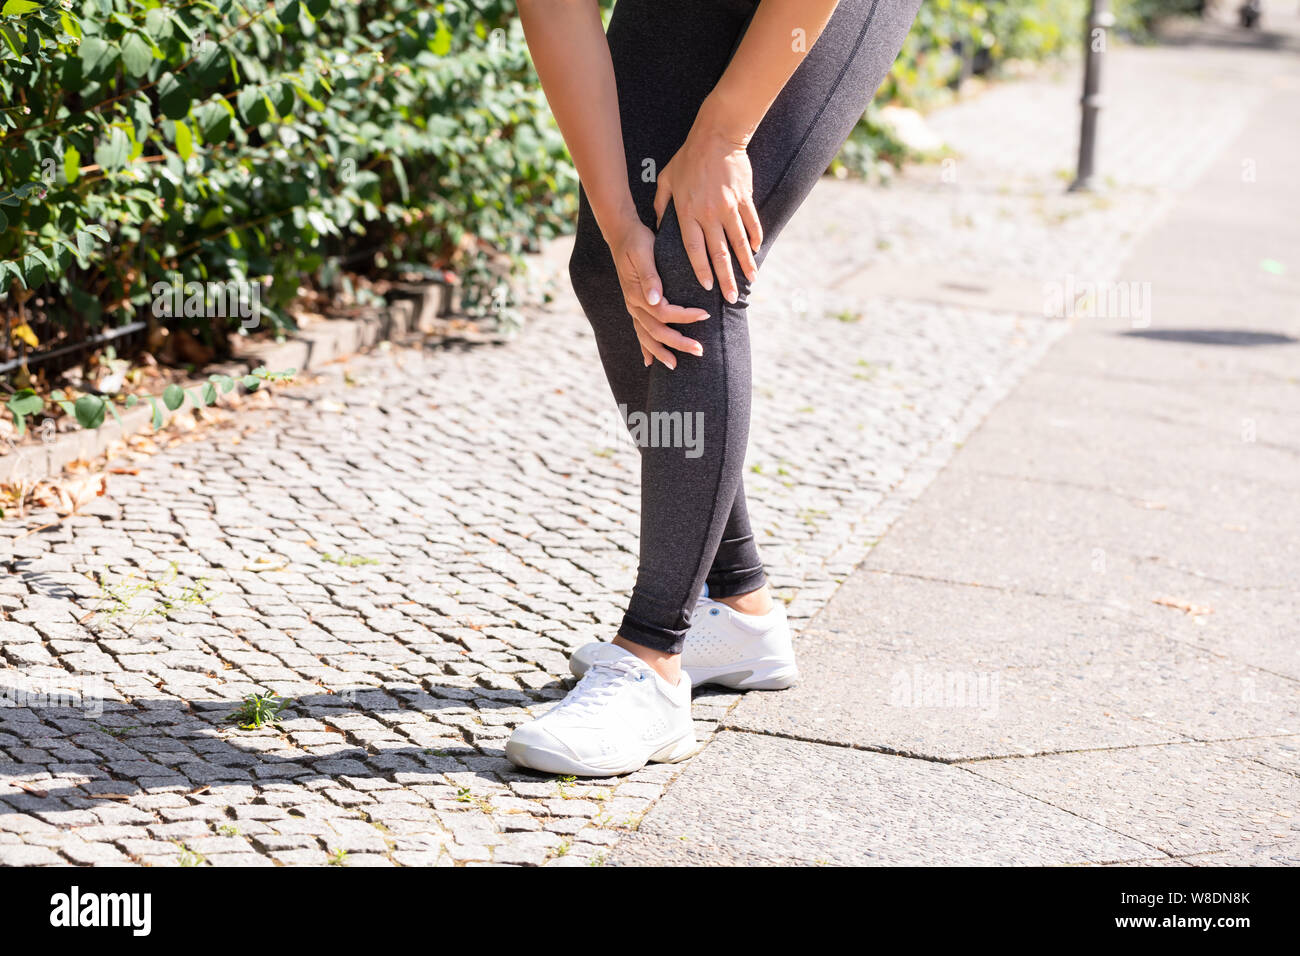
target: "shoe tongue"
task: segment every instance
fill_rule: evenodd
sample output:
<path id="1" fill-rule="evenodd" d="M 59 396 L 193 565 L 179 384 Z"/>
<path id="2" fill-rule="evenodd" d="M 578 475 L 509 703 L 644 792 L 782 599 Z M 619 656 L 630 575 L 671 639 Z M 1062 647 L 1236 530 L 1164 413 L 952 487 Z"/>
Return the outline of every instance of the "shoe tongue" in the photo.
<path id="1" fill-rule="evenodd" d="M 603 668 L 612 671 L 630 674 L 641 671 L 653 676 L 655 672 L 652 668 L 633 653 L 617 645 L 611 643 L 603 646 L 593 657 L 591 664 L 592 669 Z"/>
<path id="2" fill-rule="evenodd" d="M 611 643 L 604 643 L 592 653 L 592 663 L 609 663 L 617 661 L 629 661 L 638 665 L 643 663 L 636 656 L 621 646 Z"/>

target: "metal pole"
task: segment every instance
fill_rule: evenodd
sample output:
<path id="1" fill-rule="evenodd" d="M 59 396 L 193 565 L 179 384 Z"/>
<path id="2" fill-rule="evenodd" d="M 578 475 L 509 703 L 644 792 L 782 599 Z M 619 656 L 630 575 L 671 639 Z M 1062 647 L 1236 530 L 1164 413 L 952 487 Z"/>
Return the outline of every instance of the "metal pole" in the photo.
<path id="1" fill-rule="evenodd" d="M 1090 0 L 1085 36 L 1084 83 L 1077 174 L 1068 191 L 1092 191 L 1095 187 L 1095 154 L 1097 119 L 1103 100 L 1100 90 L 1102 58 L 1107 50 L 1107 29 L 1113 25 L 1114 18 L 1109 9 L 1109 0 Z"/>

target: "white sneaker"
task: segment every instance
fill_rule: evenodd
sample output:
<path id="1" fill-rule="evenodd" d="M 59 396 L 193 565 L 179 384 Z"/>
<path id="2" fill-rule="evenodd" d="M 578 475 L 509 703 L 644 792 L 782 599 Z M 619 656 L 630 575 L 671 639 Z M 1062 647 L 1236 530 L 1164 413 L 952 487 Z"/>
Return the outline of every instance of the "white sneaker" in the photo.
<path id="1" fill-rule="evenodd" d="M 702 596 L 695 609 L 683 649 L 682 666 L 694 685 L 715 684 L 738 690 L 776 690 L 788 688 L 799 680 L 784 604 L 776 600 L 772 610 L 764 615 L 747 615 Z M 621 649 L 610 643 L 598 641 L 587 644 L 575 651 L 570 660 L 571 671 L 579 677 L 610 653 L 606 648 Z"/>
<path id="2" fill-rule="evenodd" d="M 516 765 L 548 773 L 600 777 L 631 773 L 651 761 L 671 763 L 686 759 L 698 749 L 691 714 L 691 684 L 685 674 L 675 687 L 630 652 L 611 644 L 592 661 L 579 682 L 560 703 L 539 718 L 517 728 L 506 745 L 506 757 Z"/>

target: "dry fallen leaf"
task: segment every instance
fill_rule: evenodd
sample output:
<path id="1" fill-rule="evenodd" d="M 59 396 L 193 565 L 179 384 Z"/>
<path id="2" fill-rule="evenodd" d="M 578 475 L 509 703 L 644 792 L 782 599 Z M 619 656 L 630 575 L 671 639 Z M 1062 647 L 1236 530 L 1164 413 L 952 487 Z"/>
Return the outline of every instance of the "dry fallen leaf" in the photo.
<path id="1" fill-rule="evenodd" d="M 58 497 L 60 514 L 65 517 L 78 513 L 80 509 L 97 497 L 106 494 L 106 474 L 95 474 L 79 479 L 54 485 Z"/>
<path id="2" fill-rule="evenodd" d="M 245 566 L 242 570 L 256 572 L 277 571 L 286 568 L 289 563 L 289 558 L 278 555 L 260 555 L 250 564 Z"/>
<path id="3" fill-rule="evenodd" d="M 47 791 L 23 781 L 19 780 L 14 782 L 16 786 L 32 795 L 43 798 L 48 796 Z"/>
<path id="4" fill-rule="evenodd" d="M 1152 600 L 1155 604 L 1180 610 L 1190 615 L 1199 616 L 1214 614 L 1214 609 L 1209 606 L 1202 606 L 1168 597 L 1161 597 Z"/>

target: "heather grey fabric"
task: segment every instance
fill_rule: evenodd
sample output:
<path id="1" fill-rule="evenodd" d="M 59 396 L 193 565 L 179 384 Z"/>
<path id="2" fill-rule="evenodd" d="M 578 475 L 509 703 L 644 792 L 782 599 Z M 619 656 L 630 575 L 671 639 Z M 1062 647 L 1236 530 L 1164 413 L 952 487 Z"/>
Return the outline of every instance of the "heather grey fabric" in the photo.
<path id="1" fill-rule="evenodd" d="M 637 582 L 619 633 L 628 640 L 668 652 L 680 652 L 695 602 L 706 580 L 713 598 L 746 593 L 764 584 L 765 576 L 746 512 L 742 474 L 750 417 L 751 375 L 747 303 L 749 285 L 732 257 L 741 296 L 736 304 L 725 303 L 716 280 L 711 291 L 701 287 L 687 258 L 671 204 L 656 237 L 656 259 L 665 297 L 671 304 L 705 309 L 711 318 L 676 328 L 703 344 L 703 357 L 678 352 L 675 371 L 658 362 L 646 369 L 608 250 L 583 192 L 570 271 L 574 289 L 593 328 L 602 361 L 617 403 L 625 408 L 642 463 L 641 557 Z M 893 63 L 915 16 L 921 0 L 841 0 L 827 27 L 765 117 L 749 147 L 755 199 L 764 231 L 764 243 L 756 257 L 760 266 L 770 246 L 843 144 Z M 720 78 L 756 7 L 750 0 L 618 0 L 607 31 L 616 77 L 629 180 L 640 218 L 654 229 L 654 170 L 664 167 L 684 140 L 703 100 Z"/>

